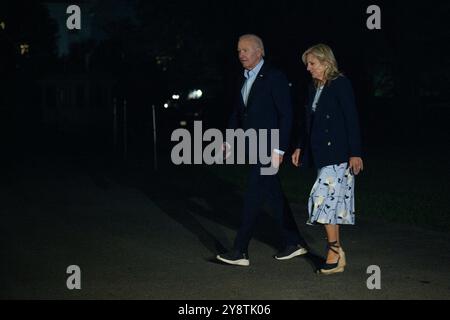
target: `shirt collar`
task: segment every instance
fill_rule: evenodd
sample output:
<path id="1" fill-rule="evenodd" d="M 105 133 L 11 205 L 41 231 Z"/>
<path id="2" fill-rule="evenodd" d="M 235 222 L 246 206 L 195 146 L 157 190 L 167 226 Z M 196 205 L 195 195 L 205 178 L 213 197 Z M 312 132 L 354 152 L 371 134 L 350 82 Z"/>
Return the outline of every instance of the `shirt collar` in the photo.
<path id="1" fill-rule="evenodd" d="M 258 74 L 264 63 L 264 59 L 260 59 L 262 60 L 252 69 L 250 70 L 244 70 L 244 75 L 247 79 L 256 75 L 257 74 Z"/>

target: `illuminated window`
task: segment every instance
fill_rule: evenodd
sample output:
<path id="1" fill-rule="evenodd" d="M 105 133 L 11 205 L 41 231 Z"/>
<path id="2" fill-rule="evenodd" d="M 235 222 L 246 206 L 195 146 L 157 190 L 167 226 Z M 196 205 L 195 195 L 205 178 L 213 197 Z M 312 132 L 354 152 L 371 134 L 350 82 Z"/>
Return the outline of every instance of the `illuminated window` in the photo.
<path id="1" fill-rule="evenodd" d="M 29 53 L 29 45 L 25 43 L 26 44 L 20 44 L 20 51 L 21 55 L 25 55 L 25 54 Z"/>

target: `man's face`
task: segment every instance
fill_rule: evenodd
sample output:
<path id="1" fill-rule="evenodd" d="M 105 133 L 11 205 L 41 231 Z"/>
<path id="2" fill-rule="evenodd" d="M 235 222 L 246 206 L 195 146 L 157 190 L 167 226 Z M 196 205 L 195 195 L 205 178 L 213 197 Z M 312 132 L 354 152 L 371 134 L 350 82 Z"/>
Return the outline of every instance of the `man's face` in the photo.
<path id="1" fill-rule="evenodd" d="M 242 65 L 245 69 L 250 70 L 254 68 L 258 64 L 262 57 L 262 49 L 258 48 L 256 43 L 250 39 L 243 38 L 238 43 L 238 47 L 237 52 L 238 50 L 239 59 Z"/>

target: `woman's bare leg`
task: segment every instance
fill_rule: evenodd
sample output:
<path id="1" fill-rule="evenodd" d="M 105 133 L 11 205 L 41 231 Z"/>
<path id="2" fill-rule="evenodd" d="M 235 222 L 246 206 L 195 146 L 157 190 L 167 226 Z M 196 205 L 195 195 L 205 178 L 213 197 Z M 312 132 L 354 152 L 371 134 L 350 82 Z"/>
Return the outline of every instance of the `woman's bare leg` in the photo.
<path id="1" fill-rule="evenodd" d="M 336 235 L 337 245 L 340 246 L 341 246 L 340 237 L 339 229 L 339 225 L 335 225 L 336 229 Z"/>
<path id="2" fill-rule="evenodd" d="M 339 226 L 337 225 L 325 225 L 325 227 L 327 235 L 328 243 L 337 241 L 337 245 L 339 245 Z M 326 263 L 328 264 L 332 264 L 337 262 L 339 258 L 339 254 L 336 253 L 331 250 L 328 250 Z"/>

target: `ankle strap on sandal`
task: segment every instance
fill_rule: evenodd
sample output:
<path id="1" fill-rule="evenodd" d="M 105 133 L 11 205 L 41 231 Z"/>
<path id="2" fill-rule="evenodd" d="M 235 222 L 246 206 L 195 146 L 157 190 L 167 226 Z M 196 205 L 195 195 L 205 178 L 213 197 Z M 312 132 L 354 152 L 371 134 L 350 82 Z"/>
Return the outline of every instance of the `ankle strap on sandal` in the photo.
<path id="1" fill-rule="evenodd" d="M 338 254 L 340 253 L 333 248 L 341 248 L 339 247 L 341 246 L 337 245 L 337 241 L 332 241 L 334 242 L 328 242 L 327 245 L 327 249 L 332 251 L 337 254 Z"/>

